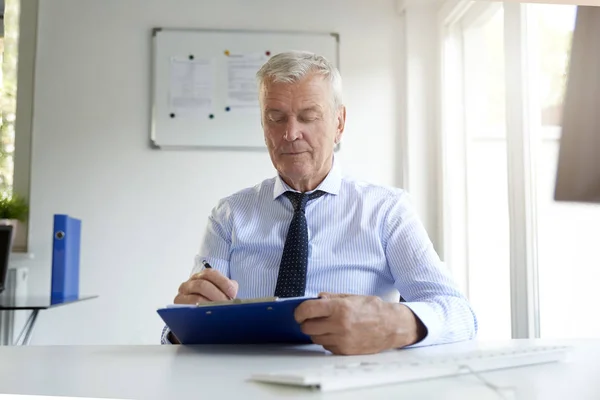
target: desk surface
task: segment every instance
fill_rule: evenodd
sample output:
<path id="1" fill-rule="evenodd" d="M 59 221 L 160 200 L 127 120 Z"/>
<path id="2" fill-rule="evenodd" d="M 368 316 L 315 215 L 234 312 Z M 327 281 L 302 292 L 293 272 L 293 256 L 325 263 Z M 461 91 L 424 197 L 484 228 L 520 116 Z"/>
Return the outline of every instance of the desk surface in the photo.
<path id="1" fill-rule="evenodd" d="M 99 297 L 96 295 L 91 295 L 89 296 L 80 296 L 76 298 L 56 299 L 52 299 L 51 296 L 18 296 L 14 298 L 4 297 L 6 296 L 0 296 L 0 311 L 5 310 L 40 310 L 57 307 L 80 302 L 92 299 Z"/>
<path id="2" fill-rule="evenodd" d="M 52 346 L 0 347 L 0 393 L 42 395 L 95 397 L 125 399 L 267 399 L 284 398 L 319 399 L 376 399 L 380 398 L 441 399 L 500 399 L 498 395 L 473 376 L 464 376 L 342 392 L 322 393 L 308 390 L 251 382 L 246 379 L 254 371 L 315 366 L 326 363 L 395 357 L 405 358 L 467 350 L 488 345 L 473 342 L 390 352 L 372 356 L 343 357 L 332 355 L 315 346 L 300 347 L 180 346 Z M 574 399 L 583 400 L 600 398 L 600 340 L 569 342 L 577 345 L 569 363 L 557 363 L 481 374 L 494 385 L 515 387 L 517 395 L 514 399 Z M 504 343 L 517 347 L 527 341 L 512 341 Z"/>

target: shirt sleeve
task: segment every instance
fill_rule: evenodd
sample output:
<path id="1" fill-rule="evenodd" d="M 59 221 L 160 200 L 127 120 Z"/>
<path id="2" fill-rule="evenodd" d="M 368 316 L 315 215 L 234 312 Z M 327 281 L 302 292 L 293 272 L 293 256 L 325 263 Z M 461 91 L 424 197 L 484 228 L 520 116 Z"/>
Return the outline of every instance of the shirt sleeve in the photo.
<path id="1" fill-rule="evenodd" d="M 396 287 L 406 302 L 402 304 L 410 308 L 426 327 L 426 337 L 412 347 L 449 343 L 474 339 L 478 329 L 477 318 L 468 301 L 458 288 L 445 264 L 441 261 L 423 225 L 412 206 L 407 192 L 401 192 L 393 198 L 387 215 L 384 233 L 384 243 L 386 256 Z"/>
<path id="2" fill-rule="evenodd" d="M 169 330 L 168 326 L 165 326 L 162 331 L 161 338 L 161 344 L 163 345 L 174 344 L 169 340 L 170 328 Z"/>
<path id="3" fill-rule="evenodd" d="M 210 264 L 212 268 L 217 270 L 230 279 L 229 265 L 231 242 L 231 208 L 229 204 L 226 200 L 221 200 L 218 205 L 214 208 L 209 216 L 199 253 L 195 256 L 195 265 L 192 274 L 198 272 L 203 269 L 202 261 L 205 260 Z"/>

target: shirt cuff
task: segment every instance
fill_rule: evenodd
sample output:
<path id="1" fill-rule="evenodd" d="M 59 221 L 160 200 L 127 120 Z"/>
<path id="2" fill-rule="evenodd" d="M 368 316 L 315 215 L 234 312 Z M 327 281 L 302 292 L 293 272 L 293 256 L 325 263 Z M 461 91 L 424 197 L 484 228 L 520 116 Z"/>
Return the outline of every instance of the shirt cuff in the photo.
<path id="1" fill-rule="evenodd" d="M 423 302 L 406 302 L 402 304 L 408 307 L 416 315 L 425 327 L 427 332 L 425 337 L 421 340 L 413 345 L 407 346 L 407 348 L 416 347 L 422 347 L 437 344 L 442 334 L 443 324 L 438 315 L 429 303 Z"/>
<path id="2" fill-rule="evenodd" d="M 166 325 L 163 329 L 161 337 L 161 344 L 165 344 L 163 345 L 169 344 L 173 344 L 169 339 L 170 330 Z"/>

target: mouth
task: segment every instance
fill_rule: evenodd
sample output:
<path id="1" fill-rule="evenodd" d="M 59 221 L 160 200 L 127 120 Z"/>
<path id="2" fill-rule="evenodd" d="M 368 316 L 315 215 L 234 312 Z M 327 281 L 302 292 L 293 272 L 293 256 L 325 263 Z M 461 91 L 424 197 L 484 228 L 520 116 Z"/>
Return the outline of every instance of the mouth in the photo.
<path id="1" fill-rule="evenodd" d="M 304 151 L 300 151 L 302 152 L 286 152 L 282 153 L 282 155 L 287 156 L 295 156 L 300 155 L 308 152 Z"/>

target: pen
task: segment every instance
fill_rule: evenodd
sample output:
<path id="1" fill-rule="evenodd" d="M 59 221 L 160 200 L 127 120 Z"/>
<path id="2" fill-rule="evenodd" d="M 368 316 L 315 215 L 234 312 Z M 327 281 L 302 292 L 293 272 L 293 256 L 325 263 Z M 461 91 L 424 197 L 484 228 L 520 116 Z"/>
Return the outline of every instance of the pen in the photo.
<path id="1" fill-rule="evenodd" d="M 212 267 L 206 260 L 202 260 L 202 265 L 203 265 L 205 269 L 212 269 Z M 233 300 L 233 298 L 226 294 L 226 296 L 227 296 L 229 300 Z"/>

